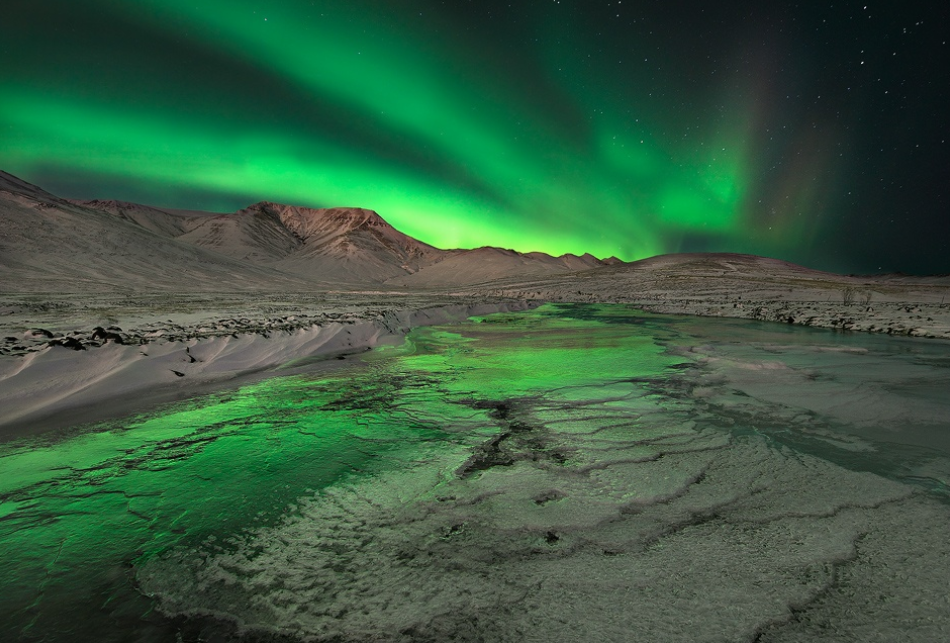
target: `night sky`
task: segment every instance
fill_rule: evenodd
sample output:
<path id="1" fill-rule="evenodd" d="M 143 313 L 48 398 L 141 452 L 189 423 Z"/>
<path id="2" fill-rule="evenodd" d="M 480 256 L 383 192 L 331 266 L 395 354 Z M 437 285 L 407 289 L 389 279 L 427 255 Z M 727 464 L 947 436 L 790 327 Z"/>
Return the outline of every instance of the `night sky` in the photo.
<path id="1" fill-rule="evenodd" d="M 668 252 L 703 251 L 751 252 L 839 272 L 948 273 L 950 267 L 950 4 L 945 0 L 873 2 L 692 1 L 491 0 L 6 0 L 0 18 L 0 168 L 61 195 L 80 198 L 116 198 L 169 207 L 232 211 L 262 199 L 311 206 L 358 206 L 374 209 L 400 230 L 440 247 L 504 246 L 524 251 L 590 253 L 631 260 Z"/>

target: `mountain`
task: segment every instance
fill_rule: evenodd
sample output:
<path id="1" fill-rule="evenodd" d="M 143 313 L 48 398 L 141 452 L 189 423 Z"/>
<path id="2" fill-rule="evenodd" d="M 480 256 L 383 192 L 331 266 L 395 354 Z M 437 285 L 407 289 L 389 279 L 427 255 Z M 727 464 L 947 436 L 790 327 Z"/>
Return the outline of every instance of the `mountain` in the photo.
<path id="1" fill-rule="evenodd" d="M 554 257 L 540 252 L 525 253 L 490 247 L 467 250 L 441 250 L 397 231 L 374 211 L 352 207 L 312 209 L 263 201 L 229 214 L 169 209 L 112 200 L 64 200 L 6 173 L 0 172 L 0 275 L 18 290 L 69 289 L 69 284 L 105 288 L 185 288 L 202 290 L 262 288 L 357 288 L 366 286 L 435 287 L 475 284 L 506 277 L 556 275 L 623 263 L 614 258 L 601 261 L 589 254 Z"/>
<path id="2" fill-rule="evenodd" d="M 448 253 L 418 241 L 396 230 L 373 211 L 359 208 L 338 208 L 316 209 L 265 202 L 257 203 L 237 212 L 228 214 L 169 210 L 113 201 L 74 201 L 77 205 L 102 211 L 175 241 L 223 255 L 235 260 L 282 271 L 300 278 L 339 285 L 379 284 L 393 277 L 409 274 L 442 259 Z"/>
<path id="3" fill-rule="evenodd" d="M 116 213 L 62 199 L 0 171 L 0 283 L 4 292 L 75 292 L 79 291 L 118 292 L 185 289 L 201 291 L 242 290 L 280 287 L 297 290 L 312 287 L 308 281 L 287 273 L 241 261 L 182 242 L 142 225 L 136 218 L 158 225 L 171 226 L 169 213 L 140 206 L 112 206 Z"/>
<path id="4" fill-rule="evenodd" d="M 557 257 L 538 252 L 523 253 L 495 247 L 483 247 L 475 249 L 451 251 L 439 261 L 413 274 L 389 279 L 388 284 L 410 287 L 437 287 L 478 284 L 514 276 L 546 276 L 593 269 L 612 264 L 597 259 L 589 254 L 581 256 L 567 254 Z"/>
<path id="5" fill-rule="evenodd" d="M 615 258 L 602 262 L 589 254 L 555 257 L 539 252 L 521 253 L 500 248 L 486 247 L 469 250 L 441 250 L 399 232 L 373 211 L 360 208 L 344 207 L 318 209 L 263 202 L 230 214 L 173 211 L 108 201 L 86 201 L 79 204 L 104 210 L 171 238 L 237 259 L 286 271 L 298 276 L 344 285 L 377 284 L 410 287 L 429 287 L 479 283 L 514 275 L 549 275 L 589 269 L 617 263 Z"/>
<path id="6" fill-rule="evenodd" d="M 31 199 L 36 201 L 53 203 L 61 200 L 40 188 L 4 171 L 0 170 L 0 192 L 7 198 L 12 198 L 15 200 L 21 200 L 22 198 Z"/>
<path id="7" fill-rule="evenodd" d="M 324 278 L 329 275 L 342 282 L 382 282 L 394 277 L 412 273 L 444 258 L 447 253 L 399 232 L 373 211 L 359 208 L 312 209 L 264 202 L 253 205 L 235 216 L 271 217 L 299 242 L 295 249 L 274 263 L 283 270 Z"/>

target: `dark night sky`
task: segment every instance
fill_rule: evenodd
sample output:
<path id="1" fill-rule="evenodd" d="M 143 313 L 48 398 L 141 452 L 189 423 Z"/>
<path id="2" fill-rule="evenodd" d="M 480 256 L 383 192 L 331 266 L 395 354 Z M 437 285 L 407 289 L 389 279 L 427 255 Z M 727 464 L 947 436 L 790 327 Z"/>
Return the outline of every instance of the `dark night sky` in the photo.
<path id="1" fill-rule="evenodd" d="M 841 272 L 950 273 L 950 5 L 943 0 L 888 2 L 680 2 L 336 0 L 83 0 L 7 0 L 0 24 L 0 168 L 68 197 L 123 199 L 165 206 L 230 211 L 262 199 L 314 206 L 350 205 L 373 208 L 399 229 L 441 247 L 497 245 L 519 249 L 614 255 L 629 260 L 666 252 L 701 250 L 756 253 Z"/>

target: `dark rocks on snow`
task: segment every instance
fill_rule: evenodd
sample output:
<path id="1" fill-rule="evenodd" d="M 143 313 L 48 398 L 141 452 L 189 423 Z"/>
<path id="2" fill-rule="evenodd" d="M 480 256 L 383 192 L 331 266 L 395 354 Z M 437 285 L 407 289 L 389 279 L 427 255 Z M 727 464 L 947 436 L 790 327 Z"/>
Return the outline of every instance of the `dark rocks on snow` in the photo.
<path id="1" fill-rule="evenodd" d="M 114 332 L 108 331 L 100 327 L 96 327 L 92 334 L 91 339 L 96 340 L 109 341 L 113 341 L 118 344 L 123 344 L 124 342 L 122 336 Z"/>
<path id="2" fill-rule="evenodd" d="M 74 350 L 86 350 L 86 346 L 82 344 L 79 340 L 74 337 L 63 337 L 61 338 L 54 339 L 49 342 L 49 346 L 60 346 Z"/>

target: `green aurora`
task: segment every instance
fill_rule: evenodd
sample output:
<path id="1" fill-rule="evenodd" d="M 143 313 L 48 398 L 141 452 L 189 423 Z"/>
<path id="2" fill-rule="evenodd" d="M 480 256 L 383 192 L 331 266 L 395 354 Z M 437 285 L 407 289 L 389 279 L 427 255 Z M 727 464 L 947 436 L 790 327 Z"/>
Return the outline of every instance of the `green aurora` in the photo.
<path id="1" fill-rule="evenodd" d="M 702 250 L 751 252 L 834 268 L 888 264 L 879 256 L 834 260 L 827 253 L 853 223 L 845 215 L 861 205 L 852 194 L 857 148 L 834 90 L 810 76 L 804 62 L 793 71 L 798 83 L 789 90 L 776 70 L 795 53 L 724 28 L 703 41 L 721 22 L 688 21 L 651 5 L 624 10 L 625 23 L 611 6 L 595 10 L 578 3 L 525 3 L 516 10 L 489 2 L 477 9 L 419 1 L 392 3 L 364 0 L 341 2 L 283 1 L 99 0 L 78 4 L 52 0 L 15 3 L 4 30 L 5 49 L 14 56 L 0 78 L 0 167 L 68 196 L 127 199 L 169 207 L 231 211 L 261 199 L 315 206 L 351 205 L 374 209 L 398 229 L 438 247 L 504 246 L 524 251 L 589 253 L 632 260 L 667 252 Z M 782 91 L 800 92 L 811 83 L 810 91 L 827 90 L 831 105 L 782 105 Z"/>

